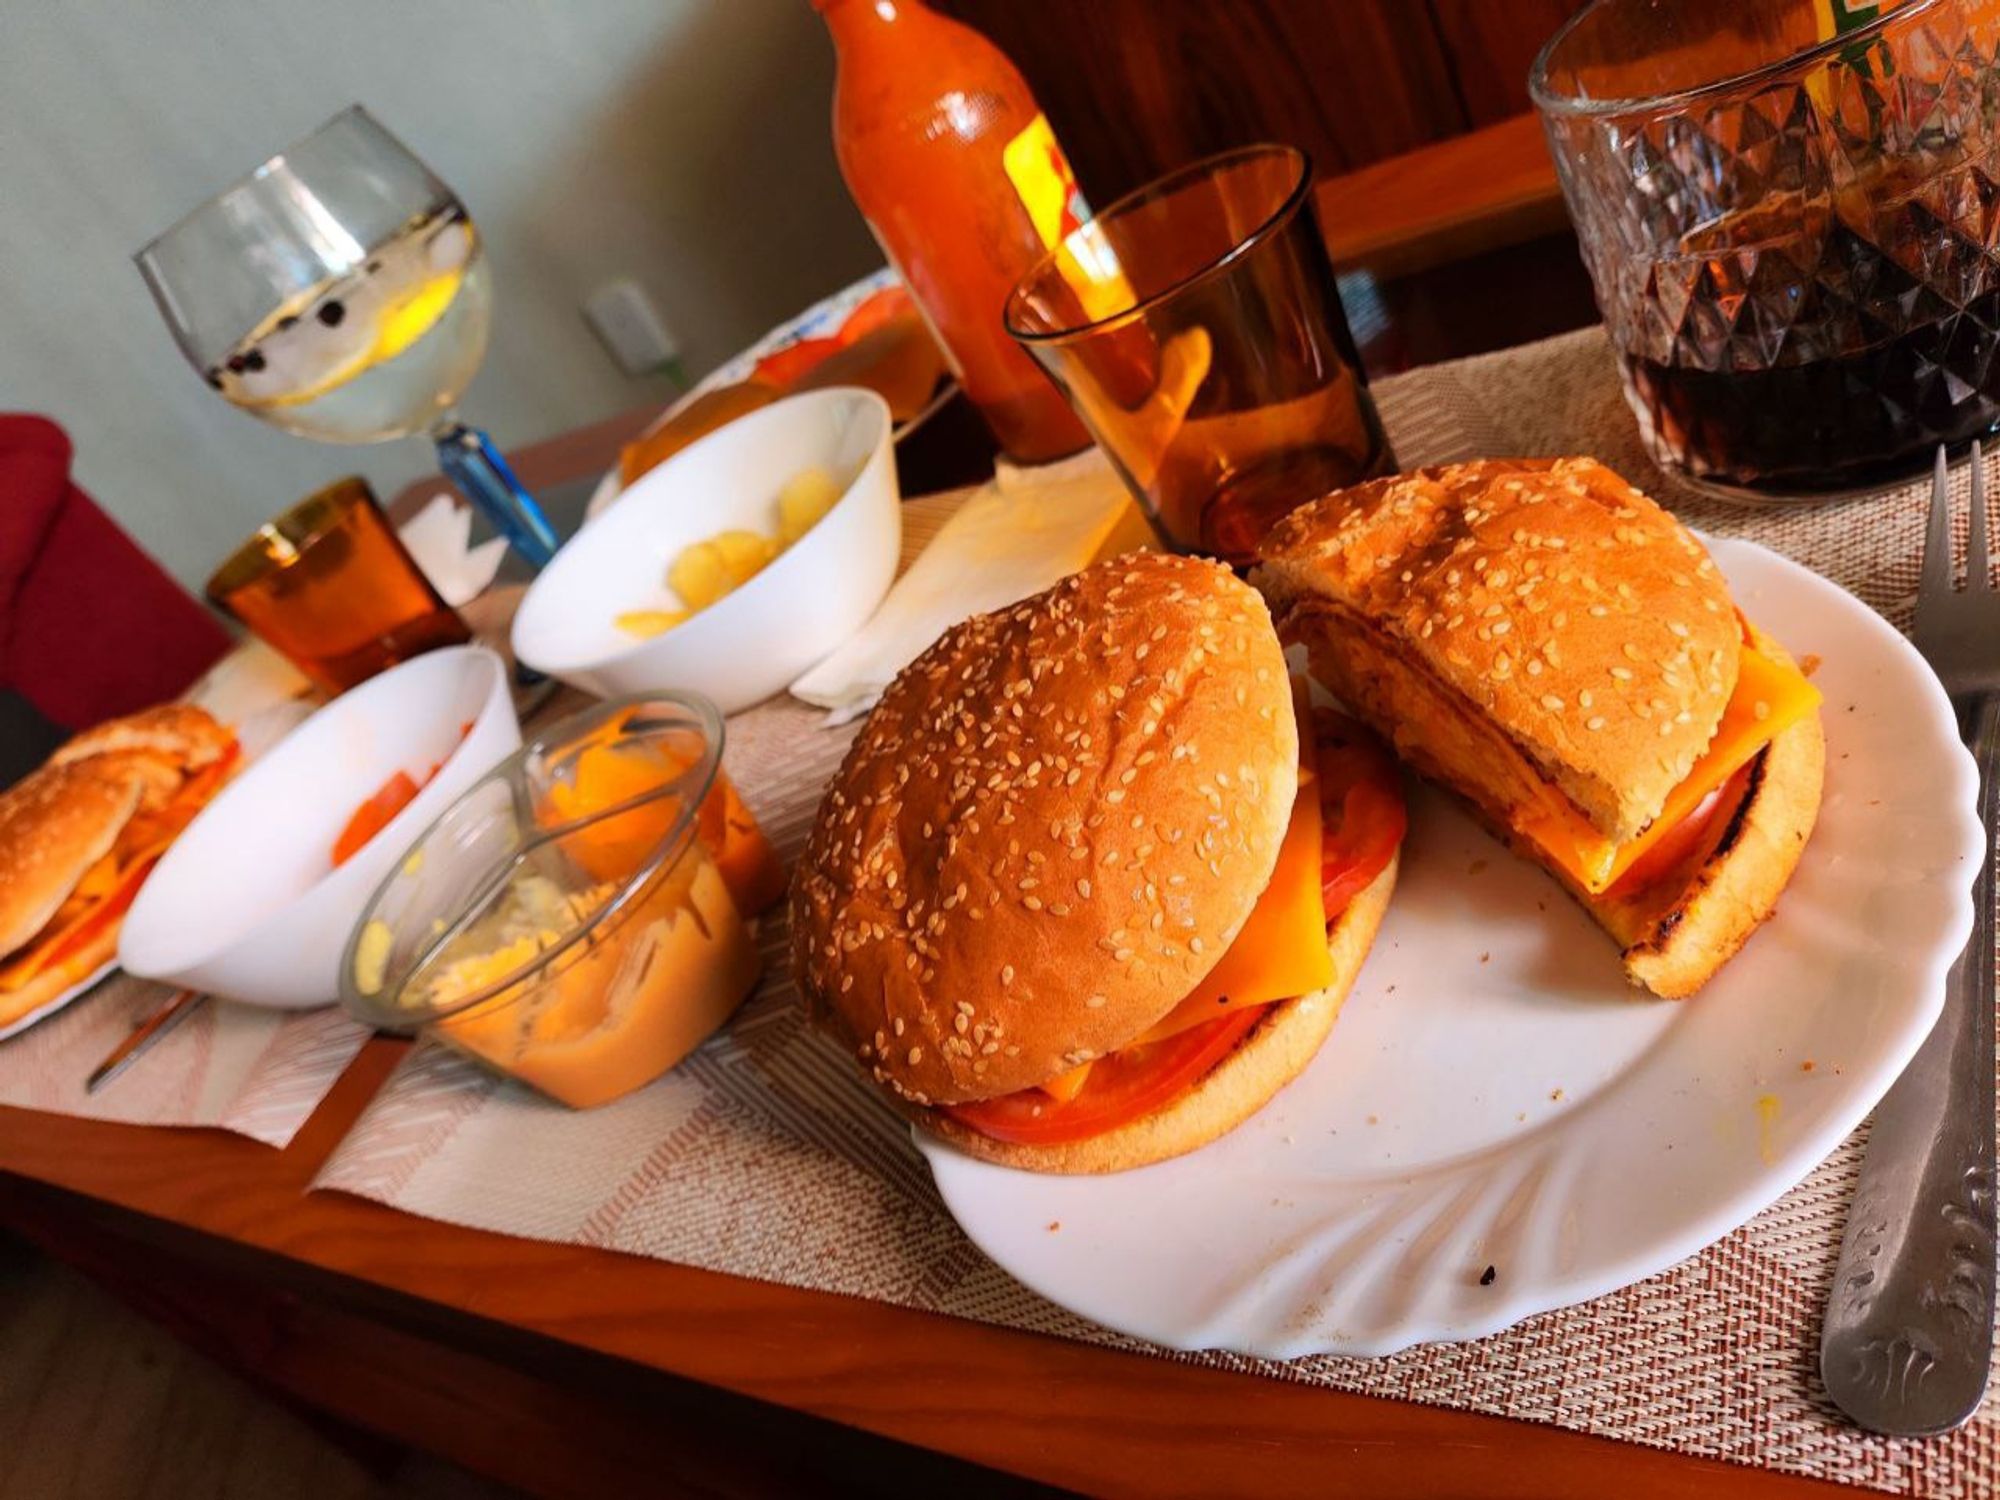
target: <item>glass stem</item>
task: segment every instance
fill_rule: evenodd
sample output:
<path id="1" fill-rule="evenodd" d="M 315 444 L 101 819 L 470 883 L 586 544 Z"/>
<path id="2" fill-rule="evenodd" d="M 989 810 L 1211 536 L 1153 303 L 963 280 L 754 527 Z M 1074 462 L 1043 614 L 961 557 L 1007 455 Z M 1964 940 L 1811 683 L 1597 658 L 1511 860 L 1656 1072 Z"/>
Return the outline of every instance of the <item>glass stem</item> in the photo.
<path id="1" fill-rule="evenodd" d="M 537 570 L 547 565 L 558 549 L 558 540 L 547 517 L 483 430 L 467 425 L 448 415 L 433 425 L 431 432 L 443 471 L 524 560 Z"/>

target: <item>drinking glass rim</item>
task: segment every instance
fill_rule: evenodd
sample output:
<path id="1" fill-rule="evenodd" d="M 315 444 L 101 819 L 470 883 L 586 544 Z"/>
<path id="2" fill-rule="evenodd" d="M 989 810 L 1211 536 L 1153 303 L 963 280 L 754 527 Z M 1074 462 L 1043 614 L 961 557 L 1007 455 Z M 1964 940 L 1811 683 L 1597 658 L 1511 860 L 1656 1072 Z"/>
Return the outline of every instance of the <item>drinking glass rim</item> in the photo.
<path id="1" fill-rule="evenodd" d="M 1927 12 L 1946 0 L 1905 0 L 1863 25 L 1754 68 L 1675 91 L 1651 95 L 1598 99 L 1556 95 L 1548 89 L 1548 66 L 1555 51 L 1588 16 L 1620 0 L 1589 0 L 1551 36 L 1539 51 L 1531 67 L 1528 82 L 1531 99 L 1539 112 L 1550 117 L 1600 117 L 1625 114 L 1674 112 L 1708 97 L 1735 92 L 1818 62 L 1859 43 L 1865 43 L 1896 22 Z"/>
<path id="2" fill-rule="evenodd" d="M 402 142 L 361 103 L 357 101 L 334 113 L 312 129 L 292 140 L 251 169 L 238 175 L 199 202 L 133 252 L 130 259 L 143 268 L 152 252 L 213 208 L 222 199 L 257 181 L 261 181 L 283 165 L 289 156 L 337 124 L 354 116 L 365 118 L 378 130 L 401 146 Z"/>
<path id="3" fill-rule="evenodd" d="M 1294 218 L 1310 192 L 1313 177 L 1311 158 L 1302 148 L 1275 142 L 1265 142 L 1230 149 L 1197 159 L 1118 197 L 1061 238 L 1020 278 L 1003 308 L 1004 331 L 1022 344 L 1049 344 L 1069 341 L 1133 319 L 1181 292 L 1224 271 Z M 1163 288 L 1118 311 L 1065 328 L 1037 331 L 1020 328 L 1015 315 L 1015 304 L 1025 288 L 1051 266 L 1071 241 L 1093 226 L 1120 215 L 1150 199 L 1161 197 L 1195 179 L 1255 158 L 1274 156 L 1292 161 L 1298 178 L 1277 207 L 1224 253 Z"/>
<path id="4" fill-rule="evenodd" d="M 339 517 L 331 511 L 345 502 L 364 504 L 382 514 L 380 504 L 364 476 L 347 474 L 294 501 L 261 524 L 232 548 L 214 568 L 203 588 L 204 596 L 219 604 L 218 596 L 268 571 L 271 564 L 267 544 L 273 535 L 284 536 L 284 524 L 303 513 L 323 506 L 329 508 L 329 519 L 300 538 L 284 537 L 295 550 L 301 553 L 321 540 Z M 384 513 L 384 523 L 394 530 Z"/>

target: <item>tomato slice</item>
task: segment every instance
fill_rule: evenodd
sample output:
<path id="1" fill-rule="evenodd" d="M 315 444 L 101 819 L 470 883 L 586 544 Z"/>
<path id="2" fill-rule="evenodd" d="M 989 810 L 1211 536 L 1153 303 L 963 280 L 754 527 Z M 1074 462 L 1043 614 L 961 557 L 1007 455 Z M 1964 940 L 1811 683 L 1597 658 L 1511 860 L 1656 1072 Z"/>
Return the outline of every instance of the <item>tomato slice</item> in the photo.
<path id="1" fill-rule="evenodd" d="M 332 863 L 337 867 L 347 861 L 387 826 L 400 811 L 415 799 L 420 789 L 416 781 L 405 772 L 398 770 L 368 799 L 355 810 L 335 842 L 332 852 Z"/>
<path id="2" fill-rule="evenodd" d="M 1095 1062 L 1083 1092 L 1068 1103 L 1060 1103 L 1038 1089 L 1027 1089 L 986 1101 L 941 1107 L 943 1112 L 996 1140 L 1028 1144 L 1057 1144 L 1089 1138 L 1154 1110 L 1191 1085 L 1230 1052 L 1257 1023 L 1265 1007 L 1233 1012 L 1160 1041 L 1123 1048 Z"/>
<path id="3" fill-rule="evenodd" d="M 1407 831 L 1407 814 L 1398 767 L 1381 741 L 1351 717 L 1329 709 L 1317 709 L 1313 717 L 1322 810 L 1322 888 L 1327 921 L 1332 924 L 1359 892 L 1373 882 L 1394 856 Z"/>
<path id="4" fill-rule="evenodd" d="M 159 850 L 133 863 L 120 876 L 116 885 L 74 919 L 71 925 L 39 946 L 31 949 L 0 970 L 0 991 L 18 989 L 37 976 L 80 953 L 110 925 L 122 919 L 159 858 Z"/>
<path id="5" fill-rule="evenodd" d="M 1664 834 L 1617 878 L 1604 894 L 1614 899 L 1631 898 L 1650 884 L 1674 872 L 1699 849 L 1706 848 L 1709 833 L 1722 815 L 1733 815 L 1746 793 L 1757 758 L 1753 758 L 1705 796 L 1677 825 Z"/>
<path id="6" fill-rule="evenodd" d="M 1092 1063 L 1078 1093 L 1064 1101 L 1036 1087 L 986 1101 L 943 1107 L 944 1112 L 993 1139 L 1028 1144 L 1061 1144 L 1102 1134 L 1163 1106 L 1224 1059 L 1275 1000 L 1240 1008 L 1157 1039 L 1130 1045 Z M 1407 815 L 1398 766 L 1380 740 L 1348 715 L 1320 708 L 1311 716 L 1322 814 L 1321 875 L 1326 920 L 1330 925 L 1391 861 L 1407 830 Z"/>

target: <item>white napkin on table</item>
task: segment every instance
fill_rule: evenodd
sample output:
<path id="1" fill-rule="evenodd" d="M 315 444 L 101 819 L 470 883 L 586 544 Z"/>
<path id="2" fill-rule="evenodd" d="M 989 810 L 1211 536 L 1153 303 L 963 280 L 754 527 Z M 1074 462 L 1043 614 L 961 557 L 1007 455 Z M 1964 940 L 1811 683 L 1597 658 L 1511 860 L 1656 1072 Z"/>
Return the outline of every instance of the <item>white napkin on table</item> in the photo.
<path id="1" fill-rule="evenodd" d="M 472 511 L 445 492 L 434 495 L 419 512 L 399 528 L 399 535 L 406 549 L 449 607 L 458 608 L 479 596 L 492 582 L 504 558 L 508 542 L 497 536 L 475 546 L 470 545 Z"/>
<path id="2" fill-rule="evenodd" d="M 950 517 L 859 632 L 790 687 L 795 696 L 830 711 L 825 727 L 842 724 L 868 711 L 898 672 L 952 625 L 977 613 L 998 609 L 1042 590 L 1090 563 L 1131 511 L 1131 497 L 1100 450 L 1093 447 L 1071 458 L 1033 468 L 1018 468 L 1001 461 L 995 476 Z"/>

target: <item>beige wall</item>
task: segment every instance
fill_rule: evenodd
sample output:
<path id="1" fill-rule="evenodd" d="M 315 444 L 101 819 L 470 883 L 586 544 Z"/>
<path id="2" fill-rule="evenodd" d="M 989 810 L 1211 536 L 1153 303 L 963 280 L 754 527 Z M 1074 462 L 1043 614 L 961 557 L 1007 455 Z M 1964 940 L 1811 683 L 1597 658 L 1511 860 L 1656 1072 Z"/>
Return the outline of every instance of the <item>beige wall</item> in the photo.
<path id="1" fill-rule="evenodd" d="M 340 473 L 363 471 L 385 494 L 432 467 L 421 441 L 338 449 L 291 437 L 226 407 L 182 361 L 129 259 L 133 250 L 203 197 L 350 102 L 363 101 L 455 187 L 485 230 L 496 285 L 492 350 L 461 410 L 514 445 L 671 393 L 665 383 L 625 378 L 581 320 L 580 303 L 603 282 L 629 274 L 649 290 L 697 375 L 810 301 L 881 263 L 838 178 L 828 137 L 832 47 L 805 0 L 54 0 L 0 2 L 0 409 L 43 410 L 72 431 L 80 481 L 174 572 L 195 585 L 224 550 L 281 505 Z"/>

